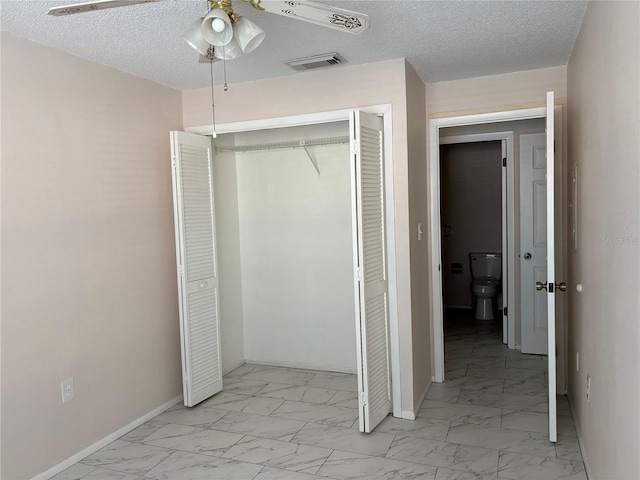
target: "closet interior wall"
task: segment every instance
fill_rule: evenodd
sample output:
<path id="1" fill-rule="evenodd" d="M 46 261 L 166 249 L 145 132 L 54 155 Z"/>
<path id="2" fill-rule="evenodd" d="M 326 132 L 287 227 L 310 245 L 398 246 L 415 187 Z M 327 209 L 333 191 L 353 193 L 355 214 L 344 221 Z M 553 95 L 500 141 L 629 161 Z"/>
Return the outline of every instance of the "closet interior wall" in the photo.
<path id="1" fill-rule="evenodd" d="M 216 152 L 214 162 L 220 289 L 221 330 L 223 371 L 228 372 L 244 361 L 248 362 L 354 373 L 356 369 L 350 166 L 348 143 L 268 150 L 232 151 L 224 147 L 263 144 L 348 135 L 348 122 L 325 124 L 220 135 L 214 142 Z"/>

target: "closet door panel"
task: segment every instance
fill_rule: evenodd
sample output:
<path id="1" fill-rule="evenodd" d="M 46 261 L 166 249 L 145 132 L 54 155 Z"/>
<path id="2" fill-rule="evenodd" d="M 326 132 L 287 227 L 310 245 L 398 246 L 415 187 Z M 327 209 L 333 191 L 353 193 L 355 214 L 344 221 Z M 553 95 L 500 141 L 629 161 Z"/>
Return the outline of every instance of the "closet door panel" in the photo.
<path id="1" fill-rule="evenodd" d="M 360 422 L 359 427 L 362 432 L 370 432 L 391 412 L 391 391 L 388 316 L 388 287 L 386 267 L 383 161 L 383 120 L 379 117 L 356 111 L 351 113 L 352 151 L 352 169 L 355 188 L 352 199 L 354 216 L 354 254 L 356 278 L 356 315 Z"/>
<path id="2" fill-rule="evenodd" d="M 217 267 L 212 166 L 212 147 L 210 138 L 181 132 L 171 132 L 174 207 L 179 300 L 180 327 L 182 354 L 184 405 L 193 406 L 222 390 Z"/>

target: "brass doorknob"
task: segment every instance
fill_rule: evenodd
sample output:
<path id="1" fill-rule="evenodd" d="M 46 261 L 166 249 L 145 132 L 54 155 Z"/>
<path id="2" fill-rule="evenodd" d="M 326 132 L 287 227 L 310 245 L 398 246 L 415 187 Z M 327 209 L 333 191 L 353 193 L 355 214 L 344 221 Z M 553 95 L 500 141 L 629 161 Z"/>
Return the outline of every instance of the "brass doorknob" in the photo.
<path id="1" fill-rule="evenodd" d="M 544 288 L 545 290 L 547 289 L 547 285 L 546 281 L 543 285 L 543 283 L 538 281 L 537 283 L 536 281 L 536 290 L 539 291 L 543 290 Z M 565 288 L 566 290 L 566 285 Z"/>
<path id="2" fill-rule="evenodd" d="M 557 289 L 563 292 L 565 292 L 567 290 L 567 286 L 566 282 L 561 282 L 557 284 Z"/>

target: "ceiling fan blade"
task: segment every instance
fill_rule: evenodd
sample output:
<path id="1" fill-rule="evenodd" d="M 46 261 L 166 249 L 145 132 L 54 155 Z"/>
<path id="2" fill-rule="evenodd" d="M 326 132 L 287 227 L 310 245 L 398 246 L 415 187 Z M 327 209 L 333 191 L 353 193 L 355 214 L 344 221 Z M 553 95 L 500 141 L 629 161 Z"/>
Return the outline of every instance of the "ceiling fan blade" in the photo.
<path id="1" fill-rule="evenodd" d="M 87 2 L 51 8 L 48 12 L 49 15 L 57 16 L 61 16 L 86 12 L 132 5 L 153 2 L 158 0 L 97 0 L 95 1 Z"/>
<path id="2" fill-rule="evenodd" d="M 369 28 L 369 16 L 365 14 L 355 12 L 309 1 L 262 0 L 260 4 L 267 12 L 290 17 L 319 25 L 341 31 L 354 34 L 360 33 Z"/>

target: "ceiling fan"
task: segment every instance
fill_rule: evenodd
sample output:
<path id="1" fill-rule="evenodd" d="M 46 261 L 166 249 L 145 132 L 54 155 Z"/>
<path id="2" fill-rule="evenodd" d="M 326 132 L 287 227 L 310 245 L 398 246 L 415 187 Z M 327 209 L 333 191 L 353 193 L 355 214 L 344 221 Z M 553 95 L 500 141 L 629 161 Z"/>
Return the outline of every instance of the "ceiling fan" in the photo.
<path id="1" fill-rule="evenodd" d="M 183 39 L 203 56 L 226 60 L 230 60 L 252 51 L 260 45 L 265 36 L 264 31 L 245 17 L 238 15 L 233 11 L 232 0 L 208 0 L 208 12 L 202 17 L 193 22 L 182 35 Z M 353 34 L 361 33 L 369 27 L 369 15 L 303 0 L 299 1 L 271 0 L 242 0 L 258 10 L 285 16 L 341 31 Z M 96 0 L 93 1 L 51 8 L 48 15 L 61 16 L 164 0 Z"/>

